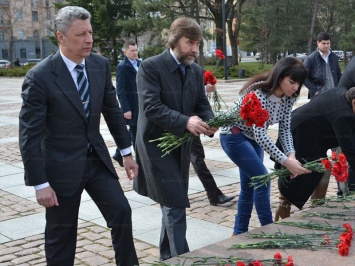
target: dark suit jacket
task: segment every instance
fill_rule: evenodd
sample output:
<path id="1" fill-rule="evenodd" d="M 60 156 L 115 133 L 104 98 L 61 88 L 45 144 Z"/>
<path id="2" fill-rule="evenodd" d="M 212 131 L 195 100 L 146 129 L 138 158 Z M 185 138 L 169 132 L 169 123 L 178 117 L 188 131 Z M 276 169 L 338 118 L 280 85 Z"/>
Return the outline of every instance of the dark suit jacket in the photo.
<path id="1" fill-rule="evenodd" d="M 138 99 L 136 79 L 137 72 L 127 57 L 125 57 L 123 61 L 118 64 L 116 70 L 116 84 L 117 94 L 123 113 L 130 111 L 132 112 L 132 119 L 128 120 L 126 118 L 126 124 L 132 126 L 136 126 L 138 117 Z M 138 67 L 141 61 L 137 60 Z"/>
<path id="2" fill-rule="evenodd" d="M 186 68 L 185 80 L 183 83 L 178 70 L 178 65 L 167 49 L 162 54 L 143 60 L 138 71 L 137 83 L 139 102 L 139 112 L 136 142 L 136 157 L 140 171 L 134 182 L 134 188 L 139 194 L 147 196 L 164 206 L 173 207 L 189 207 L 188 192 L 188 185 L 189 169 L 191 150 L 191 143 L 185 144 L 164 157 L 161 149 L 157 147 L 157 143 L 148 141 L 161 137 L 165 130 L 181 137 L 186 131 L 186 125 L 191 115 L 195 114 L 206 121 L 214 116 L 209 102 L 206 96 L 203 81 L 203 69 L 195 63 Z"/>
<path id="3" fill-rule="evenodd" d="M 339 87 L 345 87 L 348 89 L 352 88 L 350 87 L 355 87 L 355 57 L 353 57 L 347 65 L 341 78 L 339 82 Z"/>
<path id="4" fill-rule="evenodd" d="M 292 112 L 291 127 L 296 153 L 296 158 L 303 163 L 326 157 L 328 149 L 340 146 L 347 159 L 350 166 L 355 168 L 355 115 L 345 97 L 346 87 L 339 87 L 326 90 L 313 98 L 311 101 L 297 108 Z M 290 182 L 288 177 L 286 182 L 280 179 L 278 184 L 280 192 L 292 203 L 299 208 L 302 208 L 305 203 L 311 195 L 321 179 L 323 173 L 311 172 L 313 173 L 298 176 Z"/>
<path id="5" fill-rule="evenodd" d="M 67 196 L 73 195 L 79 187 L 83 174 L 86 161 L 88 142 L 92 146 L 107 168 L 117 177 L 108 151 L 100 132 L 100 118 L 102 113 L 117 145 L 121 150 L 131 146 L 130 137 L 127 131 L 123 116 L 116 98 L 116 92 L 111 80 L 111 70 L 107 59 L 97 54 L 91 54 L 86 60 L 85 66 L 90 86 L 90 118 L 87 120 L 81 100 L 74 81 L 58 51 L 42 61 L 27 73 L 22 86 L 22 95 L 23 103 L 20 113 L 19 136 L 19 143 L 25 169 L 25 185 L 33 186 L 48 182 L 58 195 Z"/>

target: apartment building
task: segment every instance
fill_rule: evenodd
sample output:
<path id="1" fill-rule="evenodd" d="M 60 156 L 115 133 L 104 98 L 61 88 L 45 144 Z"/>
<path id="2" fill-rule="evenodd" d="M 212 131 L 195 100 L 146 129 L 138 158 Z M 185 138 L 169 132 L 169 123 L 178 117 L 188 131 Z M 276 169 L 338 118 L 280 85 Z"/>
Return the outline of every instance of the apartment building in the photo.
<path id="1" fill-rule="evenodd" d="M 54 36 L 53 30 L 54 26 L 53 23 L 55 15 L 57 11 L 53 3 L 63 3 L 65 0 L 0 0 L 0 59 L 8 60 L 13 62 L 18 57 L 22 63 L 30 59 L 44 58 L 56 51 L 57 51 L 58 47 L 50 41 L 49 36 Z"/>

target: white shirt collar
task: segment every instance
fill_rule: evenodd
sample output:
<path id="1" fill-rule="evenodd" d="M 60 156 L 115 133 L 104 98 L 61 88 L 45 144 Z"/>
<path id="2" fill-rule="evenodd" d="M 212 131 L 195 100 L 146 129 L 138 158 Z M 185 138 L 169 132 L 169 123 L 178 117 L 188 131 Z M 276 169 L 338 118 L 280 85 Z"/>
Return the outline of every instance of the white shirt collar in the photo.
<path id="1" fill-rule="evenodd" d="M 326 62 L 328 63 L 328 59 L 331 51 L 329 50 L 327 54 L 325 56 L 319 49 L 319 52 L 321 56 L 325 61 Z"/>
<path id="2" fill-rule="evenodd" d="M 74 62 L 69 59 L 60 51 L 60 53 L 64 62 L 66 65 L 69 71 L 72 72 L 76 66 L 78 64 Z M 85 68 L 85 58 L 84 58 L 81 63 L 82 64 L 84 65 L 84 70 Z"/>
<path id="3" fill-rule="evenodd" d="M 170 53 L 174 59 L 177 63 L 178 65 L 182 64 L 177 60 L 176 56 L 171 48 L 170 49 Z"/>

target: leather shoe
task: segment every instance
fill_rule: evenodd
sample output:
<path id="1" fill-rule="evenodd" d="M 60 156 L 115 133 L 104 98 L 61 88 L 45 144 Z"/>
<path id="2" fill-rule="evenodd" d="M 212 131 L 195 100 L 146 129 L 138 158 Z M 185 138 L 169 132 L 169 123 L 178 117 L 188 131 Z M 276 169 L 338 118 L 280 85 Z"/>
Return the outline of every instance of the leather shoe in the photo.
<path id="1" fill-rule="evenodd" d="M 118 163 L 122 168 L 123 166 L 123 159 L 121 155 L 120 154 L 118 155 L 119 154 L 114 154 L 112 158 L 117 162 L 118 162 Z"/>
<path id="2" fill-rule="evenodd" d="M 236 197 L 234 196 L 227 196 L 223 194 L 222 194 L 220 195 L 215 199 L 211 200 L 210 201 L 210 205 L 215 206 L 217 206 L 219 204 L 223 204 L 228 202 L 234 199 Z"/>

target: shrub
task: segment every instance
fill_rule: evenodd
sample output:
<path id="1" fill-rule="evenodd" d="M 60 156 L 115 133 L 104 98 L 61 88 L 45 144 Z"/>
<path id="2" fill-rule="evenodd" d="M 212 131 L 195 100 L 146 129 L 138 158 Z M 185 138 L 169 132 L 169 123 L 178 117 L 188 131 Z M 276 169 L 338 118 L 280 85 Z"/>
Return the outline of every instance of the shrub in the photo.
<path id="1" fill-rule="evenodd" d="M 0 68 L 0 76 L 13 77 L 24 77 L 29 69 L 30 69 L 35 65 L 31 64 L 30 65 L 17 67 L 7 68 Z"/>

